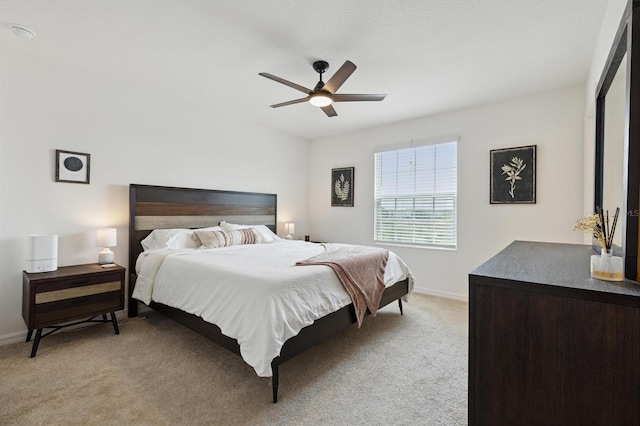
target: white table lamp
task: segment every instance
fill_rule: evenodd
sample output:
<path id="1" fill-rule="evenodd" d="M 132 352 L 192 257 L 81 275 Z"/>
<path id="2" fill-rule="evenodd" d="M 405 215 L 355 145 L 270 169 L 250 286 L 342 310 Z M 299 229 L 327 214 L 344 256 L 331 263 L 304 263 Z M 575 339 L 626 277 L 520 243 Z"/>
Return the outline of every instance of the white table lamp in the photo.
<path id="1" fill-rule="evenodd" d="M 289 239 L 293 239 L 292 234 L 294 234 L 295 230 L 295 224 L 293 223 L 285 223 L 285 232 L 287 232 L 287 236 L 284 238 Z"/>
<path id="2" fill-rule="evenodd" d="M 110 247 L 115 247 L 117 244 L 117 232 L 116 228 L 102 228 L 97 230 L 97 239 L 96 246 L 103 247 L 103 251 L 99 252 L 98 263 L 103 264 L 108 264 L 114 262 L 114 253 L 110 249 Z"/>

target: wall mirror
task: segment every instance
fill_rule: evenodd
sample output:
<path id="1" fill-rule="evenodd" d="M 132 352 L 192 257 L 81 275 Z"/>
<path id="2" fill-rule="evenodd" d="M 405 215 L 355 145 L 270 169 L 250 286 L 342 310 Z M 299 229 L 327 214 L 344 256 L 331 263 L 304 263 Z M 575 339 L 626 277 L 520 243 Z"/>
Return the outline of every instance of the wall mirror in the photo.
<path id="1" fill-rule="evenodd" d="M 638 221 L 640 190 L 640 65 L 633 63 L 633 57 L 640 61 L 640 9 L 635 13 L 636 8 L 640 7 L 640 0 L 630 0 L 627 5 L 596 90 L 596 139 L 594 212 L 599 206 L 612 217 L 617 206 L 621 208 L 612 248 L 613 253 L 624 258 L 626 278 L 638 280 Z M 599 251 L 600 245 L 594 240 L 594 247 Z"/>

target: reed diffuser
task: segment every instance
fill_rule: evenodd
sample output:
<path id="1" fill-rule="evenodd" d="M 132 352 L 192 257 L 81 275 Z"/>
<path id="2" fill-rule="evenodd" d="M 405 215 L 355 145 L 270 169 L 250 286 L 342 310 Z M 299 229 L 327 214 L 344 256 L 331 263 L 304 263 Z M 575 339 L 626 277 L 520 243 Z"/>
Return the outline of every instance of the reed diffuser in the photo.
<path id="1" fill-rule="evenodd" d="M 598 279 L 610 281 L 622 281 L 624 277 L 624 270 L 623 259 L 620 257 L 613 256 L 611 251 L 620 209 L 617 207 L 613 218 L 610 222 L 609 211 L 604 212 L 600 207 L 596 207 L 596 214 L 583 217 L 577 220 L 573 230 L 579 230 L 592 235 L 599 243 L 601 247 L 601 251 L 600 255 L 591 255 L 591 276 Z"/>

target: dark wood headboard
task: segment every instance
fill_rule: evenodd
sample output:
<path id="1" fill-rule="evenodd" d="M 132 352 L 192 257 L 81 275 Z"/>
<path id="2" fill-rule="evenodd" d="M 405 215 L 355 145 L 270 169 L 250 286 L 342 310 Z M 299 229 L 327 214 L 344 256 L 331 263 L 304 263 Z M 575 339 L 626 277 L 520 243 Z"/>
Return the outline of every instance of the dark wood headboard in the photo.
<path id="1" fill-rule="evenodd" d="M 232 223 L 252 225 L 266 225 L 275 233 L 277 224 L 277 194 L 214 190 L 130 184 L 129 274 L 135 274 L 135 265 L 137 258 L 142 251 L 141 241 L 155 229 L 188 228 L 199 228 L 218 225 L 223 220 Z"/>

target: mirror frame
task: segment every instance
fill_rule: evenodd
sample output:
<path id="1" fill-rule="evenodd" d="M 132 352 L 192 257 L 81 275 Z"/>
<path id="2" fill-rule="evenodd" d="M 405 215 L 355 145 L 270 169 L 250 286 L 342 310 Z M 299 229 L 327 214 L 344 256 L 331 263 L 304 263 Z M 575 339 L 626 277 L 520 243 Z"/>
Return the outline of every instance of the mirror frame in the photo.
<path id="1" fill-rule="evenodd" d="M 638 245 L 639 237 L 638 218 L 640 207 L 640 65 L 635 63 L 634 59 L 640 61 L 640 4 L 640 0 L 629 0 L 626 6 L 596 90 L 595 177 L 594 200 L 594 213 L 597 206 L 602 206 L 604 190 L 604 164 L 605 98 L 625 53 L 627 58 L 625 113 L 623 176 L 623 204 L 620 208 L 619 226 L 618 232 L 622 232 L 622 247 L 615 247 L 613 253 L 624 257 L 625 277 L 634 280 L 639 280 L 638 271 Z M 593 247 L 600 252 L 600 244 L 594 238 Z"/>

